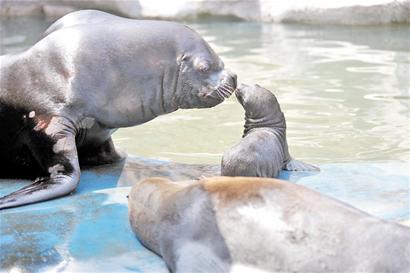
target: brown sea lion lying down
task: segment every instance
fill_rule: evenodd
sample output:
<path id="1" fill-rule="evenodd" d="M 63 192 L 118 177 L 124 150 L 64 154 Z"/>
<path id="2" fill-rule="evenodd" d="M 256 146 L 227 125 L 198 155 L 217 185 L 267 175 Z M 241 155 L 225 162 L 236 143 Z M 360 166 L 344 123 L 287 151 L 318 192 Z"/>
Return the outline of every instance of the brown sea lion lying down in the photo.
<path id="1" fill-rule="evenodd" d="M 194 182 L 174 182 L 161 178 L 150 178 L 135 184 L 129 197 L 129 213 L 131 226 L 141 242 L 164 259 L 171 272 L 363 272 L 410 272 L 410 228 L 376 218 L 346 204 L 299 185 L 276 179 L 243 177 L 213 177 Z"/>

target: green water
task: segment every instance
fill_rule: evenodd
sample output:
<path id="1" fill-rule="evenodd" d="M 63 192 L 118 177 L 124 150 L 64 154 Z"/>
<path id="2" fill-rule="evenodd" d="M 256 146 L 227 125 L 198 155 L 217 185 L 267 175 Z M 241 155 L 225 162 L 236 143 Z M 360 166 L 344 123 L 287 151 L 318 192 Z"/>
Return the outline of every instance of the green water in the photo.
<path id="1" fill-rule="evenodd" d="M 248 83 L 257 83 L 273 91 L 279 99 L 288 123 L 288 141 L 291 153 L 294 157 L 314 163 L 374 161 L 391 161 L 410 162 L 410 25 L 357 27 L 266 24 L 245 22 L 208 22 L 187 22 L 202 35 L 222 58 L 228 68 L 237 73 L 239 82 Z M 137 127 L 121 129 L 114 134 L 115 143 L 131 154 L 190 163 L 218 163 L 224 151 L 241 139 L 244 112 L 233 95 L 229 100 L 211 109 L 193 110 L 180 110 Z M 2 53 L 19 51 L 34 43 L 49 24 L 41 19 L 15 19 L 11 21 L 2 21 L 1 46 Z"/>

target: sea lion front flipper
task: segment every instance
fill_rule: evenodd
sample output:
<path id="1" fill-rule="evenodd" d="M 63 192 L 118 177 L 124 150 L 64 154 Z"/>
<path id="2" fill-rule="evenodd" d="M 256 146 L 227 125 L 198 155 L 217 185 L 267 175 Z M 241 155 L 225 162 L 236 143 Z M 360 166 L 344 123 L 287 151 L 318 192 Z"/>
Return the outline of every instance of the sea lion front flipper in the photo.
<path id="1" fill-rule="evenodd" d="M 47 200 L 66 195 L 74 191 L 79 182 L 80 176 L 80 172 L 75 137 L 75 131 L 69 122 L 67 122 L 64 118 L 54 117 L 50 122 L 47 127 L 36 130 L 28 136 L 28 147 L 36 160 L 44 171 L 49 173 L 49 176 L 42 178 L 38 178 L 31 184 L 0 198 L 0 209 L 15 207 Z"/>
<path id="2" fill-rule="evenodd" d="M 65 175 L 60 175 L 53 177 L 39 178 L 33 183 L 14 192 L 10 194 L 0 198 L 0 210 L 2 209 L 21 206 L 47 200 L 66 195 L 73 191 L 76 187 L 78 183 L 75 179 Z"/>
<path id="3" fill-rule="evenodd" d="M 320 171 L 320 168 L 311 164 L 306 163 L 299 160 L 292 159 L 285 165 L 284 170 L 293 171 Z"/>

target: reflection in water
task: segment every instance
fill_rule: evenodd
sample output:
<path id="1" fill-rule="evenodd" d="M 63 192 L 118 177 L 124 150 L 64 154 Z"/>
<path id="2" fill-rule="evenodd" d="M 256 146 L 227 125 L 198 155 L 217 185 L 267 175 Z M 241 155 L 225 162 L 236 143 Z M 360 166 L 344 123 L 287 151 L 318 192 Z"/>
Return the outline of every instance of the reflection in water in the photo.
<path id="1" fill-rule="evenodd" d="M 408 25 L 374 26 L 363 27 L 336 26 L 285 25 L 243 22 L 187 22 L 190 26 L 199 32 L 223 58 L 226 66 L 237 73 L 240 82 L 257 83 L 271 90 L 277 95 L 288 122 L 288 140 L 291 152 L 295 157 L 313 163 L 370 161 L 385 160 L 409 162 L 410 130 L 409 124 L 410 92 L 410 34 Z M 212 109 L 185 110 L 161 117 L 141 126 L 119 130 L 113 135 L 117 144 L 132 154 L 191 163 L 218 163 L 224 150 L 238 142 L 242 134 L 243 111 L 234 96 L 226 102 Z M 45 21 L 30 19 L 2 21 L 1 53 L 18 51 L 34 43 L 48 25 Z"/>

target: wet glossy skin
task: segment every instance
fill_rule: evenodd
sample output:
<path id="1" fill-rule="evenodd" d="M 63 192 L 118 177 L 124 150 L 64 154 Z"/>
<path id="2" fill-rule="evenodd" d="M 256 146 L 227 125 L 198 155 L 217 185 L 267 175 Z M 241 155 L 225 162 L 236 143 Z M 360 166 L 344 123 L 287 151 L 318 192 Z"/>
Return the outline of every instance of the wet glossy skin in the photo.
<path id="1" fill-rule="evenodd" d="M 288 145 L 286 137 L 286 122 L 285 117 L 275 96 L 268 90 L 263 88 L 258 85 L 250 86 L 243 84 L 235 91 L 236 97 L 245 110 L 245 120 L 243 138 L 238 144 L 225 151 L 221 164 L 221 173 L 225 176 L 236 176 L 269 177 L 274 178 L 278 176 L 280 170 L 307 171 L 315 171 L 319 170 L 317 167 L 291 158 L 288 149 Z"/>
<path id="2" fill-rule="evenodd" d="M 65 26 L 63 17 L 48 31 L 46 36 L 31 48 L 21 54 L 1 56 L 0 103 L 0 119 L 4 128 L 0 136 L 0 151 L 8 149 L 9 153 L 2 154 L 0 163 L 10 162 L 9 157 L 26 150 L 27 157 L 19 162 L 8 163 L 11 175 L 19 176 L 21 162 L 38 172 L 33 174 L 36 178 L 41 172 L 41 180 L 11 195 L 0 198 L 0 208 L 12 207 L 45 200 L 68 194 L 76 188 L 80 174 L 79 163 L 90 164 L 113 163 L 121 158 L 112 145 L 111 134 L 116 128 L 142 124 L 158 116 L 175 111 L 180 108 L 200 108 L 216 106 L 231 94 L 236 87 L 236 75 L 224 69 L 223 63 L 204 40 L 192 30 L 182 24 L 160 21 L 143 21 L 124 19 L 97 11 L 81 11 L 68 15 L 67 22 L 72 22 Z M 78 15 L 79 21 L 72 25 Z M 100 15 L 104 21 L 96 20 Z"/>
<path id="3" fill-rule="evenodd" d="M 175 182 L 162 178 L 151 178 L 135 184 L 132 189 L 129 198 L 129 215 L 132 228 L 142 243 L 164 259 L 171 272 L 341 272 L 408 272 L 410 265 L 409 250 L 410 228 L 384 221 L 369 215 L 346 204 L 299 185 L 276 179 L 241 177 L 212 177 L 193 182 Z"/>

